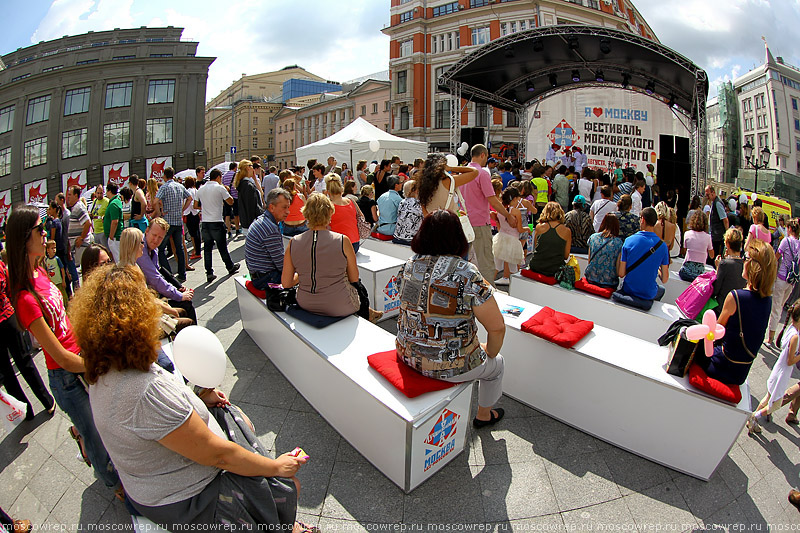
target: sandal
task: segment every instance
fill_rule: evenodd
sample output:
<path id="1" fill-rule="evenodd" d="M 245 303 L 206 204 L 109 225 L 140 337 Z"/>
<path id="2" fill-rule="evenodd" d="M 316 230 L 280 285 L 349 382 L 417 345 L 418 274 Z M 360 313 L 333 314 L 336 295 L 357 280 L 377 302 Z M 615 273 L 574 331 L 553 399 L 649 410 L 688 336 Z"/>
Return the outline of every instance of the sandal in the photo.
<path id="1" fill-rule="evenodd" d="M 479 420 L 477 417 L 473 419 L 473 427 L 479 429 L 487 426 L 492 425 L 500 421 L 504 416 L 504 410 L 501 408 L 496 408 L 491 410 L 491 416 L 490 420 Z"/>
<path id="2" fill-rule="evenodd" d="M 80 455 L 87 466 L 91 467 L 92 465 L 86 453 L 82 437 L 79 432 L 75 426 L 71 426 L 68 431 L 71 437 L 76 441 L 79 448 Z"/>
<path id="3" fill-rule="evenodd" d="M 126 499 L 126 495 L 124 489 L 125 488 L 121 485 L 116 489 L 114 490 L 114 494 L 115 496 L 119 501 L 124 503 Z"/>
<path id="4" fill-rule="evenodd" d="M 320 528 L 315 526 L 309 526 L 299 521 L 295 521 L 295 526 L 299 528 L 300 533 L 321 533 Z"/>
<path id="5" fill-rule="evenodd" d="M 800 424 L 800 420 L 795 416 L 791 415 L 786 415 L 788 416 L 784 419 L 787 424 L 796 425 Z"/>
<path id="6" fill-rule="evenodd" d="M 749 435 L 758 434 L 762 432 L 762 429 L 755 417 L 751 415 L 746 421 L 746 425 Z"/>
<path id="7" fill-rule="evenodd" d="M 195 271 L 195 268 L 189 265 L 186 265 L 185 268 L 186 271 Z"/>

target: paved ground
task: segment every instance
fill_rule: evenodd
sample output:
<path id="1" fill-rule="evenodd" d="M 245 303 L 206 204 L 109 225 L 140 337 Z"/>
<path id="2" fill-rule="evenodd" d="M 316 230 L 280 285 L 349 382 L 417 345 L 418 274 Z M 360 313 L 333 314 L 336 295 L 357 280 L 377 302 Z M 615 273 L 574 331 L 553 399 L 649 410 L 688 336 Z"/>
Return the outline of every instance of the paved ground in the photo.
<path id="1" fill-rule="evenodd" d="M 735 531 L 798 527 L 800 513 L 785 500 L 789 489 L 798 485 L 800 430 L 783 422 L 783 410 L 758 439 L 742 434 L 709 483 L 703 482 L 670 470 L 597 440 L 506 397 L 501 401 L 508 415 L 495 429 L 470 433 L 468 450 L 408 496 L 370 465 L 316 413 L 281 375 L 242 329 L 232 280 L 224 275 L 207 287 L 201 261 L 189 275 L 188 286 L 197 286 L 195 298 L 200 323 L 218 334 L 230 357 L 223 389 L 249 414 L 268 449 L 282 453 L 301 445 L 313 459 L 301 471 L 301 519 L 327 530 L 376 530 L 382 524 L 419 524 L 419 531 L 456 531 L 468 524 L 484 524 L 484 530 L 584 531 L 599 530 L 685 531 L 712 527 Z M 76 458 L 77 447 L 68 436 L 69 421 L 60 412 L 51 419 L 40 413 L 33 422 L 24 423 L 10 435 L 0 432 L 0 506 L 14 516 L 28 518 L 45 528 L 75 528 L 98 524 L 116 530 L 131 524 L 123 506 L 93 477 L 92 471 Z M 764 348 L 750 375 L 754 406 L 765 391 L 765 382 L 777 354 Z M 243 238 L 231 245 L 234 260 L 243 262 Z M 215 252 L 217 275 L 226 272 Z M 35 358 L 44 376 L 43 356 Z M 626 416 L 624 404 L 620 406 L 618 416 Z"/>

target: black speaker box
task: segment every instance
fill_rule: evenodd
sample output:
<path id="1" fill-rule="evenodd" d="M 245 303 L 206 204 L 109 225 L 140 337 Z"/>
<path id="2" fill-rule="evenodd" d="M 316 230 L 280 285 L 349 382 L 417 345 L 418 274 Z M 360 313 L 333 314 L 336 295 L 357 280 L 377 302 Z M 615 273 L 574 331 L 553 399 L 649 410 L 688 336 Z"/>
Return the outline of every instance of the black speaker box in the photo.
<path id="1" fill-rule="evenodd" d="M 663 134 L 659 136 L 659 154 L 658 154 L 661 159 L 670 160 L 674 159 L 675 150 L 674 141 L 674 137 L 671 135 L 663 135 Z M 659 166 L 659 175 L 661 171 Z"/>
<path id="2" fill-rule="evenodd" d="M 675 136 L 675 155 L 674 159 L 680 163 L 689 163 L 689 165 L 691 161 L 690 152 L 690 143 L 688 138 L 684 137 L 679 137 Z"/>
<path id="3" fill-rule="evenodd" d="M 461 138 L 460 143 L 466 142 L 469 146 L 470 150 L 475 144 L 484 144 L 485 131 L 483 127 L 465 127 L 461 129 Z"/>

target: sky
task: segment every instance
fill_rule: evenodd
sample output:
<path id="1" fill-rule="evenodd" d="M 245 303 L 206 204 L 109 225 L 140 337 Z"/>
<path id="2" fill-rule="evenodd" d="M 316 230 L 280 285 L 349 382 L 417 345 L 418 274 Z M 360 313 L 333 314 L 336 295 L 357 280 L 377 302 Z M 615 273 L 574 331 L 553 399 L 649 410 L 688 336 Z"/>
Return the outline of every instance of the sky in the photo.
<path id="1" fill-rule="evenodd" d="M 183 37 L 200 42 L 197 55 L 217 57 L 210 69 L 207 92 L 209 100 L 242 75 L 271 71 L 295 64 L 326 79 L 343 82 L 388 68 L 389 40 L 380 30 L 389 22 L 389 0 L 224 0 L 11 0 L 0 0 L 7 21 L 0 37 L 0 55 L 42 41 L 81 33 L 147 25 L 184 27 Z M 713 97 L 718 83 L 732 79 L 763 63 L 765 55 L 762 37 L 766 38 L 774 56 L 783 56 L 787 63 L 800 67 L 800 49 L 796 37 L 800 22 L 800 0 L 633 0 L 636 6 L 662 43 L 689 58 L 708 72 Z"/>

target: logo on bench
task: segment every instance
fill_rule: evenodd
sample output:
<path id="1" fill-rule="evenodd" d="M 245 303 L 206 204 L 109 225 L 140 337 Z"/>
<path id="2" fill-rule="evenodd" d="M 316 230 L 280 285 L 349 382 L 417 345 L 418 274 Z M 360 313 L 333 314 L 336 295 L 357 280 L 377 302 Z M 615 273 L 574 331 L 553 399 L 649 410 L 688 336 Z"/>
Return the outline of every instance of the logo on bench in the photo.
<path id="1" fill-rule="evenodd" d="M 455 449 L 455 436 L 457 429 L 457 423 L 460 418 L 459 415 L 445 408 L 424 442 L 426 446 L 425 453 L 425 458 L 424 471 L 428 470 L 447 456 Z"/>
<path id="2" fill-rule="evenodd" d="M 392 276 L 387 283 L 383 290 L 384 296 L 384 307 L 383 312 L 387 313 L 396 309 L 399 309 L 400 305 L 399 296 L 398 283 L 397 276 Z"/>

